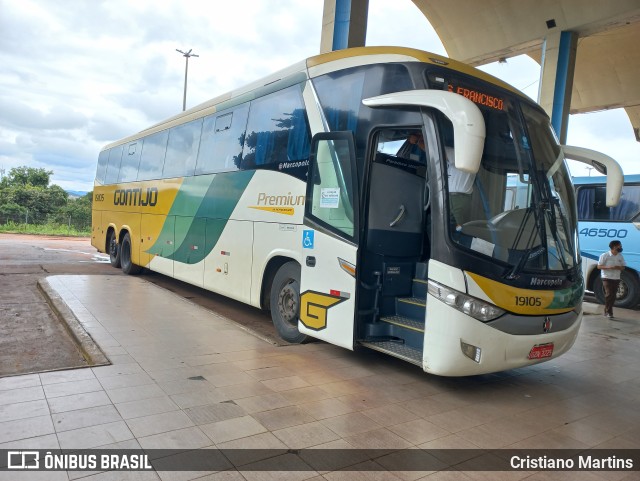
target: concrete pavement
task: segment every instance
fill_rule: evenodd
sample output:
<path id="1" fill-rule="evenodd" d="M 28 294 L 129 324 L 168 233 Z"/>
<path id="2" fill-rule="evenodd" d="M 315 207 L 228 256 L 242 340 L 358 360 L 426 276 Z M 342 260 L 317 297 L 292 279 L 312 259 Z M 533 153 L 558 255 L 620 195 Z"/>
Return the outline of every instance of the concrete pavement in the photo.
<path id="1" fill-rule="evenodd" d="M 119 276 L 51 276 L 45 280 L 67 305 L 113 364 L 108 366 L 0 378 L 0 449 L 69 449 L 103 447 L 142 448 L 266 448 L 297 449 L 313 447 L 348 448 L 411 448 L 636 449 L 640 448 L 640 366 L 638 359 L 640 324 L 637 311 L 616 310 L 617 320 L 606 320 L 598 313 L 602 306 L 588 306 L 578 342 L 567 355 L 550 362 L 494 375 L 449 379 L 426 375 L 418 368 L 374 352 L 353 352 L 319 342 L 295 346 L 274 346 L 223 317 L 139 278 Z M 637 472 L 576 473 L 528 472 L 385 472 L 381 471 L 317 473 L 311 469 L 284 473 L 279 479 L 394 479 L 414 480 L 525 479 L 533 481 L 574 479 L 589 480 L 638 480 Z M 24 478 L 0 472 L 2 479 L 206 479 L 269 479 L 270 473 L 256 471 L 198 472 L 104 472 L 35 472 Z"/>

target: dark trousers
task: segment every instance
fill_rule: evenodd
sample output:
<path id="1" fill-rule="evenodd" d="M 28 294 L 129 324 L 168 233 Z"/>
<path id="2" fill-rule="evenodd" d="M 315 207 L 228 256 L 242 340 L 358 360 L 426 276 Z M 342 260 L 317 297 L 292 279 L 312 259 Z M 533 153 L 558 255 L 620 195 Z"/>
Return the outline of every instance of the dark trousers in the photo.
<path id="1" fill-rule="evenodd" d="M 616 299 L 616 295 L 618 287 L 620 280 L 602 279 L 603 286 L 605 295 L 605 303 L 604 314 L 613 315 L 613 306 Z"/>

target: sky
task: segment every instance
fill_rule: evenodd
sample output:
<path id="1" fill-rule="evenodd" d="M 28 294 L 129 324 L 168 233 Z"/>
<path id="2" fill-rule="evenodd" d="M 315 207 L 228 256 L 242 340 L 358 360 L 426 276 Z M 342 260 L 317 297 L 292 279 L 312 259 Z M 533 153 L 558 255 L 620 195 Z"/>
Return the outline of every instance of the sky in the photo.
<path id="1" fill-rule="evenodd" d="M 15 167 L 25 165 L 53 171 L 52 182 L 68 190 L 91 191 L 99 151 L 106 144 L 137 132 L 182 111 L 185 59 L 176 49 L 199 54 L 189 60 L 187 108 L 244 85 L 319 52 L 323 0 L 234 0 L 230 2 L 212 2 L 204 0 L 0 0 L 0 175 Z M 429 23 L 410 0 L 370 0 L 367 45 L 401 45 L 446 55 L 446 51 Z M 599 150 L 618 160 L 626 173 L 640 173 L 640 143 L 635 141 L 630 121 L 622 109 L 570 116 L 567 143 Z M 527 56 L 508 59 L 506 64 L 490 64 L 481 68 L 506 81 L 536 99 L 540 67 Z M 589 175 L 584 165 L 570 163 L 572 175 Z"/>

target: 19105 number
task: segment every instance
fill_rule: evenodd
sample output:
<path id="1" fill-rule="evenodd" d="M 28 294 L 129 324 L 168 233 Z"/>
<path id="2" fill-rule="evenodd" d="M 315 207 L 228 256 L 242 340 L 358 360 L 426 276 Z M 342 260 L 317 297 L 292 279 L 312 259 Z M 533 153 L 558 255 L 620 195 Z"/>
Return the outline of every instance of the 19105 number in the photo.
<path id="1" fill-rule="evenodd" d="M 517 296 L 515 296 L 515 305 L 518 306 L 531 306 L 540 307 L 542 304 L 541 298 L 537 297 Z"/>

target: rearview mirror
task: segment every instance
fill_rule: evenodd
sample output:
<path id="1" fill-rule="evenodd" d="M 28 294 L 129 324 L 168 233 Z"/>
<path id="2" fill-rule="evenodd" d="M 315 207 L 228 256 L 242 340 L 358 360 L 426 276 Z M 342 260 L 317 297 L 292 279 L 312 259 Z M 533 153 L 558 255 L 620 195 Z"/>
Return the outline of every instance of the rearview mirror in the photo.
<path id="1" fill-rule="evenodd" d="M 433 108 L 441 112 L 452 122 L 454 130 L 455 156 L 455 167 L 462 171 L 474 174 L 478 172 L 481 162 L 486 133 L 484 119 L 478 107 L 470 100 L 460 95 L 451 92 L 438 90 L 413 90 L 387 94 L 362 100 L 363 104 L 370 107 L 401 106 L 415 106 Z"/>
<path id="2" fill-rule="evenodd" d="M 566 158 L 581 162 L 593 167 L 600 173 L 606 174 L 606 207 L 612 207 L 618 205 L 624 181 L 624 174 L 619 164 L 612 158 L 600 152 L 585 148 L 573 146 L 563 145 L 561 147 Z"/>

